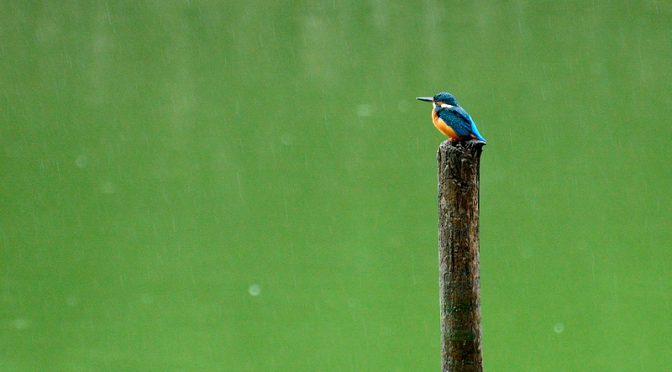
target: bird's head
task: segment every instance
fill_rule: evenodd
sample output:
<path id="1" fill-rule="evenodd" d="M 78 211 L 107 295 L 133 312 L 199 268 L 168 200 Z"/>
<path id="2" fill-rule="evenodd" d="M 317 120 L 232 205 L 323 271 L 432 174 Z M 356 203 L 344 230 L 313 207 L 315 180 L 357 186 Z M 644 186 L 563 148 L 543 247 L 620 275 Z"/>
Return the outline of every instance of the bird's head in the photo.
<path id="1" fill-rule="evenodd" d="M 433 97 L 417 97 L 417 99 L 423 101 L 432 102 L 438 106 L 445 104 L 452 106 L 459 106 L 455 98 L 451 93 L 445 92 L 439 92 Z"/>

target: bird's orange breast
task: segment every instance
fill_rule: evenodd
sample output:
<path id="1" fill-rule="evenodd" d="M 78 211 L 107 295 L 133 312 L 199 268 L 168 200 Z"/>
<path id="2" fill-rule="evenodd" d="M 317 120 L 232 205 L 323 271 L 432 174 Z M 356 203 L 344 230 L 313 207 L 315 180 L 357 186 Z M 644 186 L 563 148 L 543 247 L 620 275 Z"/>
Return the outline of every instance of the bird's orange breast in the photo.
<path id="1" fill-rule="evenodd" d="M 438 115 L 436 111 L 432 110 L 432 120 L 435 127 L 443 134 L 450 138 L 454 138 L 455 139 L 459 138 L 459 137 L 454 130 L 443 121 Z"/>

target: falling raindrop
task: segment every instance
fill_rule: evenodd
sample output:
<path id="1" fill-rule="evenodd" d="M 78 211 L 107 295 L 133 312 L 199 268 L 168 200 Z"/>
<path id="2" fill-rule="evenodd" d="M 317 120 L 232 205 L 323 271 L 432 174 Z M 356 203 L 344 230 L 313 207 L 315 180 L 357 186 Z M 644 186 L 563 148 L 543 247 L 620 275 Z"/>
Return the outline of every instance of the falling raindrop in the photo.
<path id="1" fill-rule="evenodd" d="M 293 137 L 291 134 L 287 133 L 281 135 L 280 139 L 282 144 L 286 146 L 290 146 L 293 142 Z"/>
<path id="2" fill-rule="evenodd" d="M 79 299 L 75 296 L 68 296 L 66 299 L 66 303 L 69 307 L 73 307 L 79 304 Z"/>
<path id="3" fill-rule="evenodd" d="M 358 105 L 356 110 L 356 114 L 361 117 L 367 117 L 371 116 L 373 112 L 373 108 L 372 105 L 368 104 L 361 104 L 359 105 Z"/>
<path id="4" fill-rule="evenodd" d="M 75 162 L 76 166 L 82 169 L 87 167 L 88 163 L 88 159 L 87 155 L 83 154 L 81 154 L 76 158 Z"/>
<path id="5" fill-rule="evenodd" d="M 149 305 L 153 303 L 154 301 L 154 297 L 150 294 L 143 294 L 141 297 L 141 302 L 146 305 Z"/>
<path id="6" fill-rule="evenodd" d="M 108 181 L 104 182 L 103 182 L 100 187 L 101 192 L 105 194 L 114 194 L 116 191 L 116 187 L 112 182 Z"/>
<path id="7" fill-rule="evenodd" d="M 248 291 L 250 295 L 255 297 L 260 295 L 261 289 L 261 287 L 257 284 L 251 284 L 248 289 Z"/>
<path id="8" fill-rule="evenodd" d="M 30 325 L 30 321 L 24 318 L 18 318 L 12 321 L 12 326 L 17 330 L 23 330 L 29 327 Z"/>

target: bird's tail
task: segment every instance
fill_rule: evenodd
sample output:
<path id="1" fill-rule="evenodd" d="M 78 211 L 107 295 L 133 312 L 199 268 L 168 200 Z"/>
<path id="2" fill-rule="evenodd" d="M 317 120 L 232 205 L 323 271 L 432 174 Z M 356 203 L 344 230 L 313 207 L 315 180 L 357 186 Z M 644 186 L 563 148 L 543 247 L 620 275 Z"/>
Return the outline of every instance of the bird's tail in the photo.
<path id="1" fill-rule="evenodd" d="M 472 125 L 472 135 L 474 138 L 479 140 L 485 143 L 487 142 L 485 138 L 481 135 L 475 125 Z"/>

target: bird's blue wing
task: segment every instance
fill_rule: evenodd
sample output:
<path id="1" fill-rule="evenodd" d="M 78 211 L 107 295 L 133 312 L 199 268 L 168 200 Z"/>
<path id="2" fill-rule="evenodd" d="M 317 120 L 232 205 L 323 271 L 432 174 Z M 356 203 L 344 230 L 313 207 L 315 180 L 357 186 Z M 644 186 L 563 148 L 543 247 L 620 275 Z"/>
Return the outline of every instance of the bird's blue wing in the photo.
<path id="1" fill-rule="evenodd" d="M 451 126 L 458 136 L 463 137 L 470 137 L 472 136 L 484 142 L 486 141 L 479 132 L 474 122 L 470 116 L 465 110 L 458 106 L 451 107 L 446 107 L 442 108 L 437 113 L 439 116 L 447 125 Z"/>
<path id="2" fill-rule="evenodd" d="M 438 116 L 449 126 L 455 131 L 458 136 L 463 137 L 469 137 L 472 132 L 471 127 L 473 122 L 468 114 L 464 110 L 459 107 L 454 106 L 449 108 L 447 107 L 442 108 L 441 110 L 437 112 Z"/>

